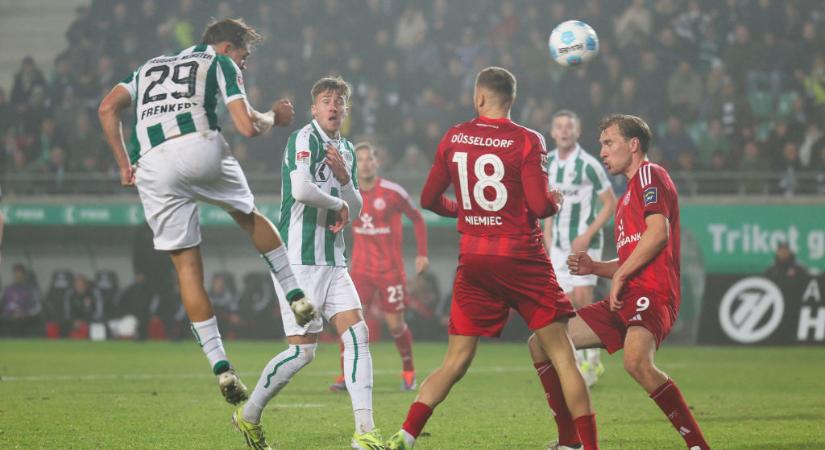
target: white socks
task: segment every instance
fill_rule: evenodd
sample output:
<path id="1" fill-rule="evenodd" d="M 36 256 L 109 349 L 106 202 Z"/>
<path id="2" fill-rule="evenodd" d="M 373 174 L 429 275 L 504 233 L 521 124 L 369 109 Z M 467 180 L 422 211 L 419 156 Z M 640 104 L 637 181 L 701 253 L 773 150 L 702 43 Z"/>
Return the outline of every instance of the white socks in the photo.
<path id="1" fill-rule="evenodd" d="M 344 347 L 344 352 L 343 356 L 345 381 L 351 400 L 355 418 L 355 432 L 361 434 L 372 431 L 374 427 L 372 411 L 372 394 L 373 376 L 371 356 L 368 345 L 368 329 L 363 320 L 344 331 L 341 337 Z"/>
<path id="2" fill-rule="evenodd" d="M 191 329 L 198 343 L 201 347 L 209 362 L 214 374 L 219 374 L 229 368 L 229 363 L 225 352 L 223 346 L 217 323 L 217 317 L 213 316 L 205 321 L 191 323 Z"/>
<path id="3" fill-rule="evenodd" d="M 243 410 L 243 419 L 253 423 L 259 423 L 264 407 L 290 380 L 300 370 L 314 359 L 317 344 L 302 344 L 298 345 L 289 345 L 287 349 L 276 356 L 266 365 L 259 379 L 257 384 Z"/>
<path id="4" fill-rule="evenodd" d="M 267 253 L 261 255 L 269 267 L 275 278 L 281 286 L 288 302 L 291 302 L 295 297 L 299 295 L 303 296 L 303 292 L 300 288 L 297 280 L 291 268 L 288 258 L 285 245 L 282 245 Z"/>

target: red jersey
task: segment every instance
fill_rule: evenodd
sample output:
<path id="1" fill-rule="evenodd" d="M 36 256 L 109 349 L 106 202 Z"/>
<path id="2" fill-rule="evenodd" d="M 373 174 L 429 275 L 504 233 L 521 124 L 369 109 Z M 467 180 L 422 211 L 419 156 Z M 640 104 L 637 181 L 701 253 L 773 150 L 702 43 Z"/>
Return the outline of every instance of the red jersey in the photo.
<path id="1" fill-rule="evenodd" d="M 661 214 L 669 220 L 669 238 L 667 244 L 654 259 L 629 278 L 625 290 L 638 290 L 660 294 L 662 299 L 667 299 L 673 306 L 675 311 L 679 310 L 680 296 L 680 231 L 678 197 L 676 188 L 665 168 L 645 161 L 629 181 L 627 191 L 619 201 L 615 214 L 615 237 L 619 261 L 619 265 L 624 263 L 636 247 L 646 227 L 645 217 L 651 214 Z"/>
<path id="2" fill-rule="evenodd" d="M 360 189 L 363 205 L 359 217 L 353 221 L 353 250 L 351 272 L 368 275 L 384 275 L 389 272 L 399 273 L 403 276 L 405 272 L 403 260 L 403 233 L 401 215 L 404 214 L 412 221 L 417 244 L 417 256 L 427 256 L 427 230 L 423 217 L 401 185 L 377 177 L 374 187 L 369 190 Z"/>
<path id="3" fill-rule="evenodd" d="M 553 215 L 559 209 L 547 190 L 548 182 L 546 168 L 547 152 L 543 137 L 537 132 L 506 119 L 479 118 L 456 125 L 446 133 L 438 148 L 433 165 L 421 195 L 421 206 L 444 216 L 457 217 L 457 230 L 461 234 L 460 253 L 468 253 L 543 259 L 547 258 L 543 247 L 538 219 Z M 443 194 L 452 182 L 456 201 L 446 198 Z"/>

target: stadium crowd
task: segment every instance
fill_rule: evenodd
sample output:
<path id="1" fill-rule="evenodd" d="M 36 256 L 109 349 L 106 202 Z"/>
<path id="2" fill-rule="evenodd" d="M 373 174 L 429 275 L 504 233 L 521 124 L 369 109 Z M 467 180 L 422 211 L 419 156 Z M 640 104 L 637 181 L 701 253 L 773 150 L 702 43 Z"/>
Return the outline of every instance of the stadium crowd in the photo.
<path id="1" fill-rule="evenodd" d="M 15 182 L 3 187 L 12 193 L 66 192 L 66 174 L 112 174 L 115 168 L 94 118 L 95 108 L 108 89 L 147 59 L 161 53 L 174 53 L 199 41 L 198 33 L 212 17 L 244 17 L 267 38 L 253 54 L 245 78 L 250 101 L 259 108 L 272 98 L 291 95 L 299 111 L 308 111 L 308 93 L 311 82 L 326 73 L 340 73 L 353 84 L 352 114 L 344 132 L 353 138 L 367 137 L 380 144 L 385 172 L 424 177 L 440 138 L 448 125 L 465 119 L 471 107 L 472 78 L 479 68 L 492 64 L 512 68 L 520 83 L 514 119 L 546 132 L 555 109 L 572 108 L 583 117 L 583 147 L 597 154 L 597 122 L 611 111 L 633 112 L 651 121 L 658 136 L 650 157 L 675 171 L 690 193 L 700 185 L 715 186 L 689 176 L 695 172 L 774 173 L 778 181 L 772 185 L 757 177 L 739 187 L 741 193 L 825 193 L 825 9 L 822 2 L 811 0 L 776 2 L 768 0 L 655 0 L 595 1 L 479 0 L 470 9 L 445 0 L 406 2 L 386 0 L 295 0 L 282 3 L 226 1 L 93 0 L 90 6 L 77 8 L 77 17 L 66 31 L 66 49 L 57 56 L 52 73 L 46 74 L 32 57 L 24 56 L 10 92 L 0 89 L 0 173 L 16 175 Z M 596 61 L 577 69 L 565 69 L 550 61 L 546 39 L 553 25 L 575 17 L 590 23 L 600 35 L 601 51 Z M 260 139 L 244 140 L 227 129 L 230 144 L 252 180 L 257 174 L 278 178 L 280 158 L 288 130 L 277 130 Z M 38 182 L 20 181 L 25 174 L 42 174 Z M 94 192 L 116 190 L 116 183 L 106 183 Z M 816 180 L 805 187 L 798 181 L 800 174 Z"/>

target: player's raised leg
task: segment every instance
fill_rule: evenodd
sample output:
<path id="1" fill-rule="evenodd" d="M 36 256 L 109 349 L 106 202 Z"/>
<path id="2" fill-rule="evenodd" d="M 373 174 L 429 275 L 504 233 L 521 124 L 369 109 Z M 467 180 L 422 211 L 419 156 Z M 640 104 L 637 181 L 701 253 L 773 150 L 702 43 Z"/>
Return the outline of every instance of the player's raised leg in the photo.
<path id="1" fill-rule="evenodd" d="M 641 326 L 632 326 L 628 328 L 624 346 L 624 366 L 628 373 L 643 387 L 669 420 L 691 450 L 706 450 L 710 448 L 701 430 L 676 383 L 654 365 L 654 357 L 656 350 L 656 339 L 650 331 Z"/>
<path id="2" fill-rule="evenodd" d="M 343 365 L 346 387 L 351 399 L 352 406 L 355 422 L 355 430 L 351 443 L 353 449 L 368 449 L 381 448 L 382 439 L 374 424 L 372 401 L 373 375 L 371 354 L 369 348 L 369 332 L 360 309 L 345 310 L 334 315 L 330 321 L 337 330 L 344 345 Z"/>
<path id="3" fill-rule="evenodd" d="M 412 342 L 412 333 L 406 323 L 402 312 L 394 312 L 396 313 L 384 312 L 385 318 L 390 334 L 393 338 L 400 357 L 402 362 L 402 379 L 401 390 L 406 391 L 416 390 L 417 385 L 413 359 Z"/>
<path id="4" fill-rule="evenodd" d="M 248 233 L 255 247 L 268 266 L 274 278 L 280 285 L 290 305 L 294 303 L 299 307 L 302 299 L 306 297 L 304 292 L 299 286 L 298 280 L 291 268 L 285 246 L 275 226 L 257 210 L 253 210 L 249 215 L 239 211 L 229 213 L 240 227 Z M 302 303 L 310 304 L 305 299 Z"/>
<path id="5" fill-rule="evenodd" d="M 248 398 L 247 390 L 234 371 L 224 349 L 216 318 L 210 301 L 204 288 L 202 259 L 199 245 L 185 249 L 175 250 L 169 252 L 177 273 L 180 289 L 181 300 L 191 323 L 191 329 L 196 340 L 201 347 L 208 360 L 213 373 L 217 376 L 221 392 L 228 403 L 236 404 Z"/>
<path id="6" fill-rule="evenodd" d="M 389 440 L 385 448 L 392 450 L 405 450 L 412 449 L 417 439 L 436 406 L 446 398 L 453 385 L 464 376 L 476 353 L 479 337 L 475 336 L 449 335 L 448 348 L 442 365 L 427 377 L 420 386 L 419 393 L 410 408 L 405 421 L 400 431 Z"/>
<path id="7" fill-rule="evenodd" d="M 558 431 L 558 439 L 547 448 L 572 449 L 581 448 L 581 440 L 572 416 L 566 402 L 558 372 L 553 366 L 547 354 L 542 347 L 541 342 L 534 333 L 528 340 L 528 348 L 547 398 L 548 404 L 551 409 Z M 601 344 L 598 337 L 585 322 L 578 317 L 574 317 L 568 321 L 568 333 L 573 344 L 577 349 L 586 348 L 598 348 Z"/>

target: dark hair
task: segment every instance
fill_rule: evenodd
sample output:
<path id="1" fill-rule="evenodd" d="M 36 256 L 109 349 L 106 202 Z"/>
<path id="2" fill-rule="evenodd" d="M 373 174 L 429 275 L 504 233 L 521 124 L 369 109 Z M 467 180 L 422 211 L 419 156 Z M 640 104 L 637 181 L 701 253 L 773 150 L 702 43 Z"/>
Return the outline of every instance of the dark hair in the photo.
<path id="1" fill-rule="evenodd" d="M 554 113 L 552 117 L 552 121 L 559 117 L 567 117 L 581 125 L 580 117 L 576 113 L 571 110 L 566 109 L 562 109 Z"/>
<path id="2" fill-rule="evenodd" d="M 477 89 L 482 87 L 491 91 L 499 97 L 502 104 L 508 104 L 512 103 L 516 96 L 517 84 L 515 77 L 511 72 L 504 68 L 492 66 L 494 67 L 488 67 L 480 71 L 477 76 L 475 82 Z"/>
<path id="3" fill-rule="evenodd" d="M 351 89 L 349 84 L 340 76 L 335 77 L 331 76 L 327 76 L 316 81 L 311 88 L 311 96 L 313 104 L 318 95 L 329 90 L 336 92 L 342 97 L 347 98 L 350 96 Z"/>
<path id="4" fill-rule="evenodd" d="M 652 134 L 648 124 L 641 118 L 633 115 L 619 114 L 613 114 L 603 119 L 599 126 L 601 132 L 614 125 L 618 127 L 620 134 L 627 140 L 634 138 L 638 139 L 642 151 L 645 155 L 648 150 Z"/>
<path id="5" fill-rule="evenodd" d="M 262 39 L 261 35 L 252 27 L 246 24 L 242 18 L 236 19 L 225 19 L 220 21 L 214 20 L 210 22 L 203 34 L 202 40 L 202 44 L 212 45 L 227 41 L 237 48 L 241 48 L 259 43 Z"/>

